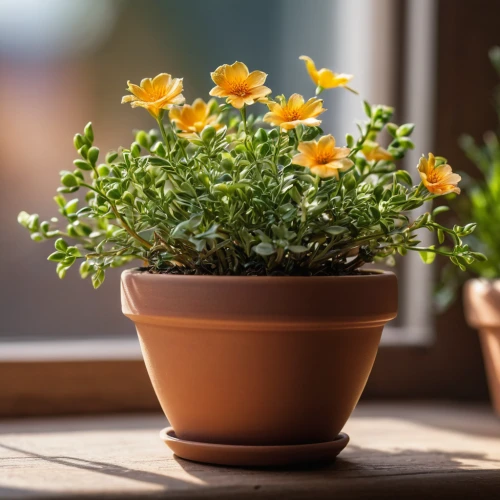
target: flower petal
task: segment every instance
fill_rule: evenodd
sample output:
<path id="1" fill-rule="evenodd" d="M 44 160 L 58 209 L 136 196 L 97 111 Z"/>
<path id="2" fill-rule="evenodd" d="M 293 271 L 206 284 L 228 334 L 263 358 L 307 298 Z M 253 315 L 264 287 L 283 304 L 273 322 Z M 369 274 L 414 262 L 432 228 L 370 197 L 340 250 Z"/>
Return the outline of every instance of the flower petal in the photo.
<path id="1" fill-rule="evenodd" d="M 323 101 L 319 99 L 314 98 L 310 98 L 302 107 L 301 112 L 304 116 L 311 117 L 315 117 L 327 110 L 323 106 Z"/>
<path id="2" fill-rule="evenodd" d="M 314 62 L 310 57 L 306 56 L 300 56 L 299 59 L 305 61 L 306 69 L 308 72 L 311 78 L 316 85 L 318 85 L 318 72 L 316 69 L 316 67 Z"/>
<path id="3" fill-rule="evenodd" d="M 334 149 L 334 158 L 337 159 L 341 159 L 347 157 L 350 153 L 351 149 L 346 147 L 337 147 L 335 148 Z"/>
<path id="4" fill-rule="evenodd" d="M 256 99 L 261 98 L 271 93 L 272 91 L 271 89 L 265 86 L 261 86 L 250 89 L 249 93 L 252 97 L 252 98 L 256 100 Z"/>
<path id="5" fill-rule="evenodd" d="M 161 73 L 154 78 L 152 82 L 153 86 L 157 92 L 165 93 L 170 86 L 172 81 L 171 75 L 166 73 Z"/>
<path id="6" fill-rule="evenodd" d="M 337 179 L 339 178 L 339 174 L 338 169 L 333 168 L 329 168 L 325 165 L 318 165 L 320 166 L 316 166 L 310 167 L 311 173 L 318 176 L 322 178 L 336 177 Z"/>
<path id="7" fill-rule="evenodd" d="M 232 65 L 226 66 L 225 73 L 227 80 L 241 82 L 247 79 L 249 75 L 249 71 L 247 67 L 244 63 L 240 62 L 236 62 Z"/>
<path id="8" fill-rule="evenodd" d="M 309 155 L 302 153 L 300 153 L 295 155 L 292 159 L 292 163 L 298 165 L 305 167 L 310 167 L 314 165 L 314 163 L 312 159 Z"/>
<path id="9" fill-rule="evenodd" d="M 318 146 L 316 142 L 314 141 L 306 141 L 300 143 L 297 148 L 299 152 L 303 153 L 311 157 L 311 158 L 315 158 L 317 154 Z"/>
<path id="10" fill-rule="evenodd" d="M 208 105 L 200 98 L 196 98 L 192 105 L 192 108 L 197 119 L 198 120 L 204 120 L 208 117 L 209 111 Z"/>
<path id="11" fill-rule="evenodd" d="M 264 115 L 263 120 L 264 122 L 269 123 L 273 125 L 277 125 L 282 124 L 284 120 L 282 116 L 276 113 L 270 112 L 269 112 Z"/>
<path id="12" fill-rule="evenodd" d="M 288 100 L 287 105 L 289 109 L 297 109 L 303 106 L 304 104 L 304 100 L 303 96 L 297 93 L 293 93 Z"/>
<path id="13" fill-rule="evenodd" d="M 255 87 L 263 85 L 265 83 L 267 76 L 267 74 L 261 71 L 255 70 L 250 73 L 246 80 L 246 84 L 247 83 L 249 87 Z"/>
<path id="14" fill-rule="evenodd" d="M 212 88 L 209 93 L 210 96 L 221 97 L 227 97 L 228 93 L 225 89 L 219 86 L 215 86 L 217 87 Z"/>
<path id="15" fill-rule="evenodd" d="M 127 83 L 129 91 L 140 99 L 143 100 L 148 100 L 149 97 L 147 93 L 142 88 L 137 85 L 133 84 L 129 81 Z"/>
<path id="16" fill-rule="evenodd" d="M 211 73 L 211 77 L 214 82 L 217 85 L 221 87 L 225 87 L 227 84 L 227 80 L 225 72 L 227 65 L 223 65 L 223 66 L 218 67 L 215 71 Z"/>
<path id="17" fill-rule="evenodd" d="M 237 109 L 242 109 L 245 103 L 244 99 L 238 96 L 229 95 L 227 99 L 227 102 Z"/>
<path id="18" fill-rule="evenodd" d="M 335 138 L 330 134 L 320 138 L 318 142 L 318 154 L 320 155 L 324 155 L 330 153 L 332 153 L 335 146 Z"/>

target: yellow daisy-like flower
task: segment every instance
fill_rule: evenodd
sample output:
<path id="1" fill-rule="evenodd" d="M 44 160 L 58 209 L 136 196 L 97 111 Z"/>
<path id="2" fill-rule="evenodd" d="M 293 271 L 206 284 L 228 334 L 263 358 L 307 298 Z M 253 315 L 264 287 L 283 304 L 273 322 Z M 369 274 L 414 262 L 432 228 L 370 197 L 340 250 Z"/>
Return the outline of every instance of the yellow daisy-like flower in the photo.
<path id="1" fill-rule="evenodd" d="M 338 87 L 344 87 L 354 92 L 353 89 L 349 88 L 347 85 L 353 77 L 353 75 L 340 73 L 334 73 L 331 69 L 324 68 L 317 70 L 314 62 L 309 56 L 300 56 L 300 59 L 305 61 L 306 68 L 311 78 L 317 87 L 316 92 L 318 94 L 325 89 L 328 89 Z"/>
<path id="2" fill-rule="evenodd" d="M 213 99 L 206 104 L 201 98 L 197 98 L 192 105 L 185 105 L 181 107 L 174 107 L 170 110 L 169 115 L 170 120 L 174 123 L 177 128 L 182 131 L 179 136 L 188 138 L 202 131 L 205 127 L 210 125 L 218 130 L 224 125 L 217 123 L 218 115 L 210 114 L 210 109 Z"/>
<path id="3" fill-rule="evenodd" d="M 277 102 L 269 101 L 266 103 L 270 110 L 264 117 L 263 120 L 273 125 L 278 126 L 285 130 L 289 130 L 294 129 L 297 125 L 302 124 L 308 126 L 317 126 L 321 124 L 321 120 L 315 118 L 326 110 L 322 105 L 323 101 L 316 98 L 311 98 L 305 104 L 303 96 L 294 93 L 288 100 L 281 105 Z"/>
<path id="4" fill-rule="evenodd" d="M 210 92 L 210 96 L 221 97 L 226 97 L 227 102 L 237 109 L 241 109 L 245 105 L 252 105 L 256 101 L 271 93 L 271 89 L 263 85 L 268 75 L 261 71 L 254 71 L 250 73 L 246 65 L 240 62 L 236 62 L 230 66 L 226 64 L 219 67 L 211 74 L 212 79 L 216 85 Z"/>
<path id="5" fill-rule="evenodd" d="M 365 157 L 369 161 L 391 161 L 395 158 L 385 149 L 381 147 L 378 143 L 371 141 L 365 141 L 363 146 L 362 151 Z"/>
<path id="6" fill-rule="evenodd" d="M 153 117 L 158 118 L 164 109 L 169 109 L 174 105 L 178 105 L 183 104 L 185 100 L 182 94 L 183 87 L 182 78 L 172 78 L 170 74 L 162 73 L 153 78 L 146 78 L 141 81 L 140 86 L 133 84 L 128 80 L 128 90 L 134 95 L 127 95 L 122 98 L 122 103 L 131 103 L 131 107 L 142 107 L 148 110 Z"/>
<path id="7" fill-rule="evenodd" d="M 436 167 L 435 162 L 435 158 L 433 154 L 429 153 L 428 158 L 422 157 L 419 162 L 418 169 L 422 182 L 429 192 L 438 195 L 444 195 L 453 192 L 459 195 L 461 191 L 457 184 L 461 181 L 461 176 L 453 172 L 451 165 L 445 164 Z"/>
<path id="8" fill-rule="evenodd" d="M 298 149 L 300 153 L 294 156 L 292 161 L 294 164 L 309 168 L 312 173 L 323 178 L 334 177 L 339 178 L 339 172 L 348 170 L 354 165 L 353 161 L 347 158 L 351 150 L 345 147 L 335 147 L 335 138 L 331 135 L 320 137 L 319 141 L 313 141 L 303 142 L 299 144 Z"/>

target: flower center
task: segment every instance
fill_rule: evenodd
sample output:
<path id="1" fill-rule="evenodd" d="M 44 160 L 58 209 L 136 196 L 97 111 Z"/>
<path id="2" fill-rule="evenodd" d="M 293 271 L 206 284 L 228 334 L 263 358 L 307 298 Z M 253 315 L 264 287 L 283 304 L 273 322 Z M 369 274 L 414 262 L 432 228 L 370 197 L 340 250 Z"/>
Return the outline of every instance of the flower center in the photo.
<path id="1" fill-rule="evenodd" d="M 438 183 L 441 181 L 441 177 L 439 174 L 436 170 L 433 170 L 428 176 L 427 178 L 428 182 L 432 183 L 433 184 Z"/>
<path id="2" fill-rule="evenodd" d="M 283 112 L 285 120 L 285 121 L 289 122 L 297 120 L 300 120 L 302 117 L 301 113 L 299 109 L 293 109 L 287 108 L 285 107 Z"/>
<path id="3" fill-rule="evenodd" d="M 316 159 L 317 164 L 323 165 L 328 163 L 332 161 L 333 157 L 333 154 L 331 153 L 324 153 L 322 154 L 318 154 L 315 159 Z"/>
<path id="4" fill-rule="evenodd" d="M 240 97 L 244 97 L 248 95 L 249 91 L 247 82 L 242 81 L 244 82 L 233 82 L 230 87 L 230 90 L 233 95 L 236 95 Z"/>

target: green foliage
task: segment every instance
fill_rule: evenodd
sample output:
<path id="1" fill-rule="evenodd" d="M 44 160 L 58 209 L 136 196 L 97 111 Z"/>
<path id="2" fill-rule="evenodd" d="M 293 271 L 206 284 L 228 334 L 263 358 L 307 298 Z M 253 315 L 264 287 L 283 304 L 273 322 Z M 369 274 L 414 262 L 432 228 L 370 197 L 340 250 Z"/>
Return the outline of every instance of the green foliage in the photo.
<path id="1" fill-rule="evenodd" d="M 392 262 L 395 254 L 405 255 L 409 251 L 419 252 L 424 262 L 430 263 L 437 254 L 446 256 L 461 269 L 483 258 L 463 243 L 461 238 L 473 232 L 474 224 L 450 229 L 436 223 L 435 214 L 427 213 L 411 221 L 410 212 L 434 197 L 422 185 L 414 186 L 408 172 L 397 169 L 395 162 L 414 146 L 410 138 L 414 124 L 396 125 L 390 122 L 394 110 L 385 106 L 371 106 L 364 102 L 367 121 L 359 124 L 359 138 L 348 136 L 347 143 L 354 166 L 339 176 L 322 179 L 292 162 L 299 143 L 320 138 L 321 128 L 300 126 L 289 132 L 267 128 L 258 117 L 233 114 L 228 107 L 220 108 L 222 128 L 207 127 L 198 135 L 187 141 L 159 119 L 160 131 L 138 131 L 130 148 L 107 153 L 103 163 L 97 163 L 102 156 L 94 143 L 94 132 L 90 123 L 73 139 L 79 156 L 73 170 L 61 172 L 61 185 L 54 199 L 64 223 L 59 225 L 56 219 L 40 223 L 38 216 L 21 212 L 19 222 L 30 231 L 33 241 L 56 238 L 55 250 L 48 259 L 57 263 L 57 274 L 62 278 L 71 266 L 80 261 L 80 276 L 89 277 L 96 288 L 103 283 L 106 269 L 139 259 L 153 272 L 226 275 L 334 275 L 351 274 L 367 263 L 380 260 Z M 366 141 L 374 142 L 385 129 L 391 138 L 388 150 L 393 159 L 368 161 L 362 151 Z M 422 228 L 438 233 L 438 245 L 420 247 L 417 234 Z M 482 220 L 479 198 L 472 196 L 477 216 Z"/>

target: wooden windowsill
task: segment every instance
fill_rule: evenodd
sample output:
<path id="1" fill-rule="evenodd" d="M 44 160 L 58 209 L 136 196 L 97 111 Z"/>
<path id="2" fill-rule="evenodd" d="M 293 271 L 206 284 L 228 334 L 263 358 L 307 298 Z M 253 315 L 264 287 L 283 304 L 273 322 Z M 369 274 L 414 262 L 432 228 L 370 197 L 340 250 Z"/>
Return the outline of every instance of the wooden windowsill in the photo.
<path id="1" fill-rule="evenodd" d="M 361 404 L 344 429 L 351 437 L 351 442 L 335 463 L 320 466 L 298 467 L 290 469 L 244 469 L 210 466 L 177 459 L 159 439 L 159 430 L 167 424 L 165 418 L 160 415 L 20 419 L 0 422 L 0 498 L 166 498 L 213 499 L 277 498 L 284 499 L 351 498 L 432 498 L 494 498 L 500 487 L 500 420 L 485 406 L 413 404 Z"/>

